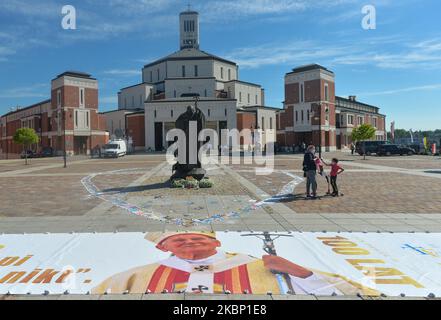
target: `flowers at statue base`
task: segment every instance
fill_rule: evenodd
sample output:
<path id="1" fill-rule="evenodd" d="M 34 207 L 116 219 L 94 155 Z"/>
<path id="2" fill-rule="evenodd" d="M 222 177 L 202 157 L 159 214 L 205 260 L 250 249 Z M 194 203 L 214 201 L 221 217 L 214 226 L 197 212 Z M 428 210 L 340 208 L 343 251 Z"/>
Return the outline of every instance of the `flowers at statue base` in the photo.
<path id="1" fill-rule="evenodd" d="M 171 182 L 171 188 L 183 188 L 190 189 L 205 188 L 209 188 L 213 187 L 213 182 L 207 178 L 205 178 L 200 181 L 191 176 L 190 176 L 183 179 L 176 179 L 172 181 Z"/>

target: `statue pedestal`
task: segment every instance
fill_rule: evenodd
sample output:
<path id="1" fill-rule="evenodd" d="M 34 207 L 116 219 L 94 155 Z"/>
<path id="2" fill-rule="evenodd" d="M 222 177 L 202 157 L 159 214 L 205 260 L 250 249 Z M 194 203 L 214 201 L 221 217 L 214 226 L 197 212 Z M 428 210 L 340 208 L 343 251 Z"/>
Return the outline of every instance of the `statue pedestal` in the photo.
<path id="1" fill-rule="evenodd" d="M 190 176 L 199 181 L 203 179 L 206 174 L 206 170 L 202 168 L 197 167 L 185 166 L 186 165 L 179 166 L 179 165 L 174 169 L 176 170 L 171 177 L 171 180 L 180 179 L 184 179 Z"/>

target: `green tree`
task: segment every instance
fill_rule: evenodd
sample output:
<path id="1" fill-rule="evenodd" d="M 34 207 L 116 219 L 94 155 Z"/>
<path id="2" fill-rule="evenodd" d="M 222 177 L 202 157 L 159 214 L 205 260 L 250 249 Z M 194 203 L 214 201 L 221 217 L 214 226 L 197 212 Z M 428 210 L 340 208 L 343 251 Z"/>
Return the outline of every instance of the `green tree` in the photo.
<path id="1" fill-rule="evenodd" d="M 363 124 L 353 129 L 351 135 L 352 141 L 357 142 L 363 142 L 363 151 L 364 159 L 366 159 L 365 144 L 364 142 L 375 138 L 376 130 L 372 125 L 368 124 Z"/>
<path id="2" fill-rule="evenodd" d="M 18 144 L 23 145 L 25 153 L 25 165 L 29 164 L 28 163 L 27 156 L 27 151 L 29 146 L 31 145 L 39 142 L 39 138 L 34 129 L 30 128 L 21 128 L 17 129 L 13 137 L 13 141 Z"/>

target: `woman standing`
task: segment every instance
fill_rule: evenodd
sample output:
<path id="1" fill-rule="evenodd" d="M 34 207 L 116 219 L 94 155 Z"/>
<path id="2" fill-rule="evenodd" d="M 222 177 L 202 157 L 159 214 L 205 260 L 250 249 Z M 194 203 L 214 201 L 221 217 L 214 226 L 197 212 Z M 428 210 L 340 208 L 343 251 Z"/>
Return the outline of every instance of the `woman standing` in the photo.
<path id="1" fill-rule="evenodd" d="M 306 186 L 306 198 L 317 199 L 317 190 L 316 173 L 317 167 L 314 159 L 315 157 L 315 146 L 311 145 L 307 148 L 304 158 L 303 165 L 303 170 L 307 179 Z"/>

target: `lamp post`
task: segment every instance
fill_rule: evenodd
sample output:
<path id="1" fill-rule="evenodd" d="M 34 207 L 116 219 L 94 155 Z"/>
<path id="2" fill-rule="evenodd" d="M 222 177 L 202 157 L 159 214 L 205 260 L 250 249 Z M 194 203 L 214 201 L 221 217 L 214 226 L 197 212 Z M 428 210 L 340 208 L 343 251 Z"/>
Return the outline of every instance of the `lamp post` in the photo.
<path id="1" fill-rule="evenodd" d="M 319 103 L 317 104 L 316 105 L 316 109 L 314 113 L 314 120 L 319 121 L 319 146 L 318 144 L 319 150 L 319 156 L 320 160 L 322 156 L 322 151 L 321 144 L 322 140 L 321 133 L 321 104 Z"/>
<path id="2" fill-rule="evenodd" d="M 318 104 L 314 104 L 317 106 L 317 110 L 314 113 L 314 120 L 319 121 L 319 158 L 323 157 L 322 156 L 322 141 L 321 130 L 322 132 L 321 110 L 322 104 L 320 103 L 316 103 Z M 326 116 L 327 115 L 329 114 L 329 110 L 328 107 L 326 107 L 325 112 Z"/>

